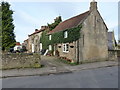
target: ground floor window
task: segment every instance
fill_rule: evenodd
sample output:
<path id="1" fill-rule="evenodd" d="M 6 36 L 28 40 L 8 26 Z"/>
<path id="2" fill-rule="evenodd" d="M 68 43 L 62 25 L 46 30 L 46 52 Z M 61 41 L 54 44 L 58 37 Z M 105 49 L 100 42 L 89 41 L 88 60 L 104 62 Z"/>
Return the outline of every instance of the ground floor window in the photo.
<path id="1" fill-rule="evenodd" d="M 63 52 L 69 52 L 69 44 L 63 44 Z"/>
<path id="2" fill-rule="evenodd" d="M 40 50 L 42 50 L 42 43 L 40 43 Z"/>
<path id="3" fill-rule="evenodd" d="M 49 45 L 49 50 L 52 50 L 52 45 Z"/>
<path id="4" fill-rule="evenodd" d="M 34 44 L 32 44 L 32 51 L 34 54 Z"/>

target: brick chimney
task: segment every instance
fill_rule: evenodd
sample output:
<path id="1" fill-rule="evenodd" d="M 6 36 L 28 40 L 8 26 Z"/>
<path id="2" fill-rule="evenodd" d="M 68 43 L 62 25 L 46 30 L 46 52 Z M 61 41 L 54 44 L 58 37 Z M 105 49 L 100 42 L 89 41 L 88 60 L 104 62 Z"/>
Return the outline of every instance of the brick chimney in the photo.
<path id="1" fill-rule="evenodd" d="M 97 10 L 97 2 L 94 0 L 90 3 L 90 11 Z"/>

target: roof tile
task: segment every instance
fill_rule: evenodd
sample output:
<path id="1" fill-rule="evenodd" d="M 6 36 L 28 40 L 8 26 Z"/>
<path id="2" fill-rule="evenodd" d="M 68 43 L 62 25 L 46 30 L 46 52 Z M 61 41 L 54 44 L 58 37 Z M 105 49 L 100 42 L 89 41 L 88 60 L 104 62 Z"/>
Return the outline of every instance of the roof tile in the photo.
<path id="1" fill-rule="evenodd" d="M 57 27 L 48 33 L 49 34 L 50 34 L 61 31 L 74 27 L 78 25 L 78 23 L 79 25 L 81 21 L 85 19 L 85 17 L 87 17 L 89 15 L 90 11 L 88 11 L 86 12 L 81 14 L 66 20 L 58 24 L 58 26 L 55 26 Z"/>

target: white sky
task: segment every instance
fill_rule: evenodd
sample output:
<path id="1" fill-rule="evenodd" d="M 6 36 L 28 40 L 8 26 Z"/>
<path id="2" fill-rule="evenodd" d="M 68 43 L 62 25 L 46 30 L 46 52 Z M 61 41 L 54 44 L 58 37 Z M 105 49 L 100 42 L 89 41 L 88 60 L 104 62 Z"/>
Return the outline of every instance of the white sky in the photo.
<path id="1" fill-rule="evenodd" d="M 72 17 L 82 13 L 88 10 L 90 5 L 89 5 L 91 0 L 56 0 L 44 0 L 44 3 L 43 0 L 33 0 L 29 1 L 25 0 L 7 0 L 5 1 L 9 1 L 11 5 L 11 8 L 14 12 L 13 16 L 14 20 L 15 28 L 16 40 L 22 43 L 24 40 L 28 38 L 28 34 L 29 34 L 33 33 L 36 28 L 39 29 L 40 29 L 41 26 L 46 25 L 48 24 L 46 23 L 52 23 L 55 18 L 60 15 L 61 15 L 63 20 L 65 20 Z M 115 35 L 116 40 L 118 40 L 118 0 L 114 0 L 114 3 L 113 0 L 97 0 L 98 4 L 98 9 L 106 24 L 110 31 L 114 29 Z"/>

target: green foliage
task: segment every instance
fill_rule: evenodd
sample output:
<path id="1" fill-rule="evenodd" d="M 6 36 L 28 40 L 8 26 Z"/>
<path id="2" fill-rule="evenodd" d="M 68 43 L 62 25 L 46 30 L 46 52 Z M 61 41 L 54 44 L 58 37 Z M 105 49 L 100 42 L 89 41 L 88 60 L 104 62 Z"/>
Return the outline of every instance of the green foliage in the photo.
<path id="1" fill-rule="evenodd" d="M 2 12 L 1 9 L 2 11 L 2 6 L 0 6 L 0 51 L 2 48 Z"/>
<path id="2" fill-rule="evenodd" d="M 56 61 L 60 62 L 71 65 L 72 66 L 73 66 L 80 65 L 75 62 L 73 63 L 64 59 L 59 58 L 60 59 L 56 60 Z"/>
<path id="3" fill-rule="evenodd" d="M 48 49 L 49 44 L 50 46 L 49 42 L 49 38 L 47 34 L 48 32 L 46 29 L 42 34 L 41 39 L 40 37 L 40 41 L 43 45 L 43 49 Z M 49 30 L 49 31 L 53 30 L 62 20 L 60 15 L 59 17 L 56 18 L 54 23 L 50 24 L 48 24 Z"/>
<path id="4" fill-rule="evenodd" d="M 2 50 L 8 50 L 9 48 L 14 46 L 16 41 L 15 38 L 14 29 L 13 20 L 12 16 L 13 12 L 14 11 L 10 10 L 10 4 L 7 2 L 2 2 L 1 5 L 2 7 L 0 15 L 1 13 L 2 15 L 2 19 L 0 17 L 1 22 L 2 21 L 2 25 L 0 25 L 0 32 L 2 32 L 2 34 L 0 36 L 0 41 L 2 38 Z"/>
<path id="5" fill-rule="evenodd" d="M 83 26 L 79 26 L 77 27 L 76 27 L 64 30 L 65 31 L 57 32 L 52 34 L 52 40 L 49 40 L 49 44 L 51 45 L 59 43 L 70 43 L 79 39 L 80 37 L 80 30 L 82 27 Z M 66 38 L 64 38 L 64 32 L 67 31 L 68 33 L 68 37 Z"/>
<path id="6" fill-rule="evenodd" d="M 40 37 L 40 42 L 41 42 L 43 46 L 41 47 L 44 49 L 48 49 L 48 43 L 49 41 L 46 29 L 42 34 L 41 39 Z"/>
<path id="7" fill-rule="evenodd" d="M 49 40 L 49 35 L 47 35 L 47 31 L 44 31 L 42 34 L 41 40 L 40 40 L 43 45 L 43 49 L 48 49 L 49 44 L 50 45 L 54 46 L 53 45 L 60 43 L 68 43 L 78 40 L 80 37 L 80 31 L 82 27 L 80 24 L 79 26 L 72 28 L 68 29 L 58 32 L 52 34 L 52 38 L 53 39 Z M 68 37 L 66 38 L 64 38 L 64 32 L 67 31 L 68 33 Z"/>
<path id="8" fill-rule="evenodd" d="M 61 16 L 60 16 L 56 18 L 54 23 L 50 24 L 48 24 L 49 30 L 51 31 L 52 30 L 62 21 Z"/>

